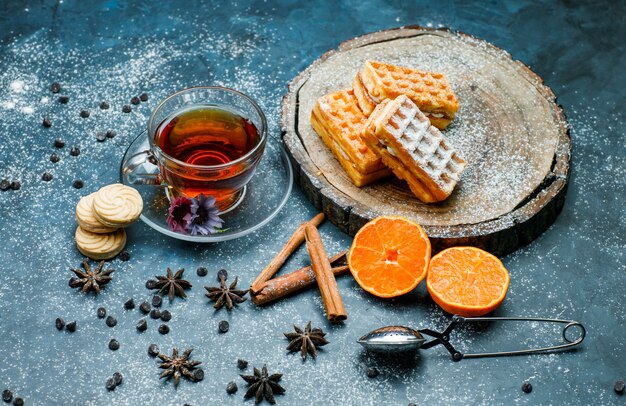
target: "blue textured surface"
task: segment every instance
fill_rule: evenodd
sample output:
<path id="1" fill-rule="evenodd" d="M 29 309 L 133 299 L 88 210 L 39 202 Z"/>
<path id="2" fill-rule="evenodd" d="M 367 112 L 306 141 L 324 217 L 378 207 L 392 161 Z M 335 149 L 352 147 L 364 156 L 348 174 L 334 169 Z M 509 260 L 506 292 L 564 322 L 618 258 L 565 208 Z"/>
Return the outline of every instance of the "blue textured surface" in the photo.
<path id="1" fill-rule="evenodd" d="M 617 404 L 625 401 L 612 391 L 614 380 L 626 378 L 626 318 L 623 308 L 626 286 L 626 207 L 624 203 L 626 163 L 623 80 L 626 9 L 623 2 L 601 1 L 581 6 L 572 1 L 535 3 L 530 1 L 474 2 L 290 1 L 242 1 L 225 6 L 222 2 L 68 1 L 3 1 L 0 5 L 0 178 L 20 180 L 22 189 L 0 193 L 0 390 L 10 388 L 30 404 L 241 404 L 246 383 L 238 377 L 237 357 L 282 373 L 286 395 L 277 397 L 278 404 L 573 404 Z M 203 296 L 203 285 L 215 285 L 215 272 L 222 266 L 240 277 L 242 287 L 250 283 L 297 225 L 315 212 L 297 189 L 278 218 L 248 238 L 209 246 L 183 243 L 156 234 L 141 222 L 129 228 L 127 248 L 133 257 L 128 262 L 112 261 L 114 279 L 99 297 L 85 296 L 67 287 L 71 267 L 78 267 L 81 257 L 73 245 L 74 207 L 79 197 L 115 180 L 121 155 L 134 136 L 145 127 L 151 107 L 172 91 L 194 85 L 222 84 L 252 95 L 267 114 L 273 143 L 279 140 L 280 99 L 289 80 L 325 51 L 356 35 L 408 24 L 451 27 L 490 41 L 532 67 L 556 93 L 570 120 L 574 148 L 572 176 L 565 207 L 555 224 L 534 243 L 503 259 L 512 276 L 509 295 L 494 315 L 566 317 L 584 322 L 589 334 L 581 350 L 567 353 L 503 359 L 465 360 L 454 364 L 441 349 L 425 351 L 416 360 L 379 358 L 363 353 L 354 341 L 363 333 L 389 323 L 441 329 L 448 317 L 430 300 L 423 286 L 405 297 L 386 302 L 365 294 L 349 276 L 338 280 L 350 318 L 343 326 L 327 326 L 318 292 L 312 290 L 261 310 L 247 302 L 235 310 L 214 312 Z M 130 296 L 138 303 L 151 297 L 143 283 L 168 268 L 185 267 L 193 287 L 187 299 L 164 305 L 173 312 L 170 335 L 158 335 L 153 319 L 147 332 L 137 333 L 134 326 L 141 313 L 123 310 L 122 303 Z M 182 382 L 178 388 L 159 382 L 157 363 L 145 351 L 152 341 L 168 353 L 172 346 L 194 347 L 194 358 L 203 361 L 206 377 L 199 383 Z M 483 331 L 462 330 L 451 338 L 463 349 L 495 349 L 517 343 L 538 344 L 546 334 L 541 327 L 495 326 Z M 328 330 L 330 343 L 314 362 L 302 363 L 297 355 L 286 355 L 282 332 L 309 320 Z M 327 223 L 320 228 L 329 252 L 349 248 L 350 238 Z M 145 90 L 151 98 L 128 114 L 121 113 L 121 106 Z M 54 318 L 78 321 L 77 333 L 56 332 Z M 57 80 L 72 100 L 61 106 L 48 87 Z M 94 313 L 102 305 L 120 321 L 110 329 Z M 104 383 L 116 370 L 124 374 L 124 384 L 108 393 Z M 95 132 L 116 129 L 118 137 L 97 144 Z M 287 271 L 307 263 L 302 249 L 286 266 Z M 232 324 L 228 334 L 217 334 L 217 323 L 224 318 Z M 376 365 L 382 375 L 371 380 L 365 376 L 365 368 Z M 227 396 L 224 386 L 235 379 L 240 392 Z M 113 336 L 121 342 L 120 350 L 112 353 L 106 345 Z M 209 267 L 210 275 L 200 279 L 194 271 L 200 265 Z M 519 388 L 526 379 L 534 385 L 532 394 L 524 394 Z M 41 126 L 41 116 L 49 116 L 54 124 L 48 130 Z M 55 151 L 52 140 L 64 138 L 67 147 Z M 86 181 L 81 191 L 70 187 L 76 177 Z M 103 112 L 96 106 L 106 98 L 113 108 Z M 50 183 L 39 180 L 46 169 L 55 176 Z M 81 156 L 69 157 L 69 147 L 80 146 Z M 92 111 L 88 120 L 77 116 L 81 108 Z M 49 157 L 54 151 L 62 157 L 60 163 L 51 163 Z"/>

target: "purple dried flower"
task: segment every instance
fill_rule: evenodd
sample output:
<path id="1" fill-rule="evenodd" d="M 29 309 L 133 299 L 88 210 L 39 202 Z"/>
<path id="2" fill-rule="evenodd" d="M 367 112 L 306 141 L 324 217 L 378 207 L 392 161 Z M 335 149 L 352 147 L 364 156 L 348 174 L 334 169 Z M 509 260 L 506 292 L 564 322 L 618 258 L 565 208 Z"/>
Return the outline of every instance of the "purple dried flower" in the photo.
<path id="1" fill-rule="evenodd" d="M 187 225 L 186 227 L 191 235 L 199 235 L 197 234 L 207 235 L 216 233 L 218 229 L 222 227 L 223 221 L 219 216 L 219 212 L 217 206 L 215 205 L 216 201 L 212 196 L 206 196 L 201 194 L 196 198 L 191 199 L 191 211 L 189 216 L 186 216 Z"/>
<path id="2" fill-rule="evenodd" d="M 179 232 L 183 234 L 187 233 L 188 222 L 191 212 L 192 200 L 188 198 L 180 196 L 171 201 L 168 212 L 167 223 L 170 229 L 175 232 Z"/>

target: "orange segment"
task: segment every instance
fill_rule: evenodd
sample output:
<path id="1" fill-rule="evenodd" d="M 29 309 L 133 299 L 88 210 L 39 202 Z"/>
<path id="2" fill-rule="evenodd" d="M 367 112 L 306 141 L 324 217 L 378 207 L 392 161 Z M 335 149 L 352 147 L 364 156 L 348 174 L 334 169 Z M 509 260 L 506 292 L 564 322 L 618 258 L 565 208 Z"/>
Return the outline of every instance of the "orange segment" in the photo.
<path id="1" fill-rule="evenodd" d="M 487 252 L 474 247 L 455 247 L 444 250 L 431 259 L 427 279 L 427 288 L 434 301 L 445 311 L 452 314 L 458 314 L 465 317 L 474 317 L 483 315 L 492 311 L 499 306 L 505 297 L 509 286 L 509 273 L 498 258 Z"/>
<path id="2" fill-rule="evenodd" d="M 426 277 L 431 251 L 430 242 L 422 227 L 418 224 L 405 218 L 394 216 L 383 216 L 372 220 L 362 227 L 356 235 L 348 256 L 348 262 L 350 270 L 358 284 L 366 291 L 379 297 L 395 297 L 410 292 Z"/>

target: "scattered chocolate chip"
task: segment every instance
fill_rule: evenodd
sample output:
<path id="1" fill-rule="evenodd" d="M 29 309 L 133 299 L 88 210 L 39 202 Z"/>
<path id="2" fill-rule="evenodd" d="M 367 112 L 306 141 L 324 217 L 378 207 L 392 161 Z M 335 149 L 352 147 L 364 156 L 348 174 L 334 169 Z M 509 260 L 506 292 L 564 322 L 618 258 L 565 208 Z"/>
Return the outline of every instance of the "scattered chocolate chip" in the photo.
<path id="1" fill-rule="evenodd" d="M 159 319 L 161 316 L 161 312 L 157 309 L 152 309 L 150 312 L 150 317 L 153 319 Z"/>
<path id="2" fill-rule="evenodd" d="M 109 138 L 114 138 L 116 135 L 116 131 L 112 130 L 108 130 L 106 133 L 106 137 Z"/>
<path id="3" fill-rule="evenodd" d="M 44 117 L 42 123 L 42 125 L 46 128 L 48 128 L 52 126 L 51 120 L 47 117 Z"/>
<path id="4" fill-rule="evenodd" d="M 625 390 L 625 382 L 622 380 L 618 380 L 617 382 L 616 380 L 614 387 L 614 391 L 618 394 L 623 394 Z"/>
<path id="5" fill-rule="evenodd" d="M 471 84 L 470 86 L 470 90 L 473 91 L 474 91 L 478 88 L 476 84 Z"/>
<path id="6" fill-rule="evenodd" d="M 2 400 L 7 403 L 11 401 L 13 396 L 12 392 L 8 389 L 5 389 L 2 393 Z"/>
<path id="7" fill-rule="evenodd" d="M 161 311 L 161 320 L 165 322 L 167 322 L 171 320 L 172 316 L 170 311 L 166 310 L 165 309 L 162 313 Z"/>
<path id="8" fill-rule="evenodd" d="M 58 101 L 63 104 L 67 104 L 69 101 L 69 96 L 63 95 L 58 98 Z"/>
<path id="9" fill-rule="evenodd" d="M 54 93 L 59 93 L 61 89 L 61 85 L 57 82 L 53 82 L 51 86 L 51 91 Z"/>
<path id="10" fill-rule="evenodd" d="M 13 406 L 24 406 L 24 400 L 20 397 L 16 397 L 13 401 Z"/>
<path id="11" fill-rule="evenodd" d="M 115 379 L 116 386 L 119 386 L 122 382 L 123 381 L 123 377 L 121 373 L 117 372 L 116 371 L 113 375 L 114 381 Z"/>
<path id="12" fill-rule="evenodd" d="M 77 189 L 81 189 L 84 185 L 84 182 L 82 180 L 78 179 L 76 179 L 75 181 L 74 179 L 72 186 Z"/>
<path id="13" fill-rule="evenodd" d="M 100 109 L 104 110 L 109 109 L 110 106 L 108 102 L 104 101 L 100 103 L 100 106 L 99 104 Z"/>
<path id="14" fill-rule="evenodd" d="M 228 272 L 224 269 L 220 269 L 217 274 L 217 278 L 219 282 L 222 278 L 225 280 L 229 279 L 228 278 Z"/>
<path id="15" fill-rule="evenodd" d="M 65 323 L 63 319 L 61 318 L 56 318 L 55 322 L 55 326 L 57 329 L 58 330 L 63 330 L 64 326 L 65 328 Z"/>
<path id="16" fill-rule="evenodd" d="M 146 331 L 148 326 L 147 323 L 146 319 L 140 319 L 136 326 L 137 330 L 141 332 Z"/>
<path id="17" fill-rule="evenodd" d="M 149 313 L 151 308 L 150 304 L 146 301 L 145 301 L 143 302 L 142 302 L 139 308 L 141 312 L 145 314 Z"/>
<path id="18" fill-rule="evenodd" d="M 119 255 L 119 259 L 124 262 L 128 261 L 130 259 L 130 255 L 128 251 L 122 251 Z"/>
<path id="19" fill-rule="evenodd" d="M 158 295 L 156 295 L 152 297 L 152 301 L 151 302 L 153 307 L 157 307 L 157 308 L 161 306 L 162 304 L 162 297 Z"/>
<path id="20" fill-rule="evenodd" d="M 417 406 L 417 404 L 413 403 L 409 403 L 408 406 Z"/>
<path id="21" fill-rule="evenodd" d="M 108 345 L 108 348 L 113 351 L 117 351 L 119 349 L 120 345 L 120 344 L 117 340 L 113 339 L 111 339 Z"/>
<path id="22" fill-rule="evenodd" d="M 521 388 L 524 393 L 531 393 L 533 389 L 532 385 L 528 382 L 524 382 Z"/>
<path id="23" fill-rule="evenodd" d="M 72 149 L 70 151 L 70 155 L 72 156 L 76 156 L 80 155 L 80 149 L 77 147 L 72 147 Z"/>
<path id="24" fill-rule="evenodd" d="M 106 134 L 103 132 L 97 132 L 96 137 L 96 139 L 98 142 L 102 142 L 106 140 Z"/>
<path id="25" fill-rule="evenodd" d="M 136 97 L 132 97 L 130 101 L 132 105 L 137 105 L 141 103 L 141 101 L 139 97 L 135 96 Z"/>
<path id="26" fill-rule="evenodd" d="M 83 110 L 79 113 L 80 117 L 84 118 L 88 118 L 90 116 L 90 112 L 87 110 Z"/>
<path id="27" fill-rule="evenodd" d="M 115 381 L 116 380 L 112 377 L 106 381 L 106 388 L 110 391 L 114 390 L 116 386 Z"/>
<path id="28" fill-rule="evenodd" d="M 199 368 L 194 370 L 193 374 L 195 381 L 202 381 L 204 378 L 204 371 L 201 369 Z"/>
<path id="29" fill-rule="evenodd" d="M 159 347 L 155 344 L 151 344 L 148 348 L 148 354 L 151 356 L 156 357 L 159 353 Z"/>
<path id="30" fill-rule="evenodd" d="M 227 384 L 226 391 L 229 394 L 233 394 L 237 392 L 238 390 L 238 388 L 236 382 L 232 381 Z"/>
<path id="31" fill-rule="evenodd" d="M 157 282 L 154 280 L 149 280 L 147 281 L 146 282 L 145 287 L 150 290 L 155 288 Z"/>
<path id="32" fill-rule="evenodd" d="M 19 190 L 21 187 L 21 183 L 18 181 L 12 181 L 10 185 L 10 188 L 13 190 Z"/>
<path id="33" fill-rule="evenodd" d="M 148 100 L 148 94 L 146 93 L 142 93 L 139 97 L 140 100 L 144 102 Z"/>
<path id="34" fill-rule="evenodd" d="M 77 323 L 76 321 L 72 321 L 72 322 L 67 323 L 65 327 L 67 331 L 72 333 L 76 331 Z"/>
<path id="35" fill-rule="evenodd" d="M 65 142 L 61 139 L 55 139 L 54 143 L 54 147 L 59 148 L 63 148 L 65 146 Z"/>
<path id="36" fill-rule="evenodd" d="M 378 369 L 374 367 L 369 367 L 371 368 L 367 368 L 366 373 L 367 377 L 370 378 L 374 378 L 378 376 L 379 375 L 379 371 Z"/>
<path id="37" fill-rule="evenodd" d="M 117 319 L 112 316 L 108 316 L 105 321 L 106 325 L 110 327 L 114 327 L 117 323 Z"/>
<path id="38" fill-rule="evenodd" d="M 203 277 L 205 277 L 208 273 L 208 271 L 206 267 L 199 267 L 196 272 L 198 276 Z"/>
<path id="39" fill-rule="evenodd" d="M 158 332 L 161 334 L 168 334 L 170 330 L 168 326 L 164 324 L 161 324 L 158 328 Z"/>
<path id="40" fill-rule="evenodd" d="M 227 333 L 229 330 L 229 325 L 228 321 L 224 320 L 220 321 L 218 326 L 220 334 L 221 333 Z"/>
<path id="41" fill-rule="evenodd" d="M 97 317 L 100 318 L 104 318 L 106 315 L 106 309 L 103 307 L 99 307 L 97 310 Z"/>
<path id="42" fill-rule="evenodd" d="M 135 308 L 135 304 L 133 298 L 129 298 L 124 304 L 124 308 L 128 310 L 133 309 Z"/>
<path id="43" fill-rule="evenodd" d="M 60 157 L 55 153 L 53 153 L 52 155 L 51 153 L 50 160 L 51 162 L 56 163 L 60 161 Z"/>
<path id="44" fill-rule="evenodd" d="M 238 368 L 242 370 L 247 368 L 248 364 L 248 361 L 241 359 L 239 359 L 238 358 L 237 363 Z"/>
<path id="45" fill-rule="evenodd" d="M 6 191 L 10 188 L 11 184 L 9 180 L 7 179 L 2 179 L 4 180 L 0 181 L 0 190 L 5 191 Z"/>
<path id="46" fill-rule="evenodd" d="M 47 182 L 52 180 L 53 179 L 53 175 L 52 174 L 48 172 L 44 172 L 42 176 L 42 180 Z"/>
<path id="47" fill-rule="evenodd" d="M 130 113 L 132 110 L 131 106 L 127 105 L 124 105 L 122 108 L 122 112 L 125 113 Z"/>

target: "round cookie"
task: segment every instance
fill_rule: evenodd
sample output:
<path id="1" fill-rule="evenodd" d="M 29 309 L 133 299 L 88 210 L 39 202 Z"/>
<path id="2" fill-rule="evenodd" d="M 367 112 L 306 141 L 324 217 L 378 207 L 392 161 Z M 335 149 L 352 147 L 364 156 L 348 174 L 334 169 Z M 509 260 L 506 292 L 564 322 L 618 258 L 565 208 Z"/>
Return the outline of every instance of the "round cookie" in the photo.
<path id="1" fill-rule="evenodd" d="M 95 195 L 93 192 L 92 194 L 82 197 L 76 207 L 76 219 L 80 227 L 87 231 L 100 234 L 105 233 L 110 233 L 115 231 L 118 227 L 108 227 L 104 225 L 96 218 L 92 208 Z"/>
<path id="2" fill-rule="evenodd" d="M 94 214 L 99 222 L 108 227 L 124 227 L 130 225 L 139 218 L 143 207 L 143 202 L 141 197 L 135 189 L 118 183 L 103 187 L 95 193 L 95 195 L 92 206 Z"/>
<path id="3" fill-rule="evenodd" d="M 103 234 L 98 234 L 85 230 L 79 226 L 76 230 L 75 234 L 75 238 L 78 250 L 84 255 L 95 260 L 109 259 L 115 257 L 124 247 L 126 243 L 126 235 L 125 230 L 121 228 L 111 233 Z"/>

